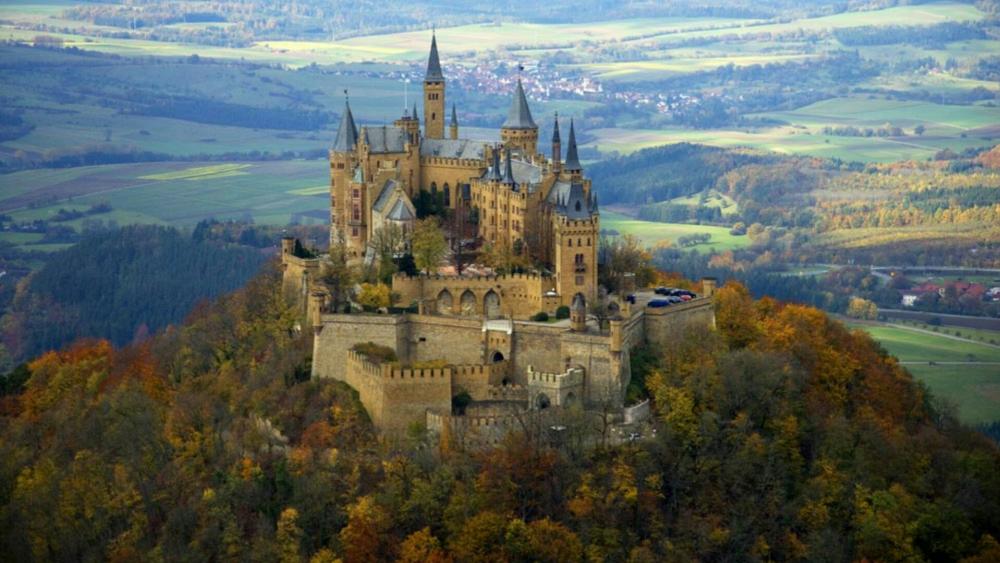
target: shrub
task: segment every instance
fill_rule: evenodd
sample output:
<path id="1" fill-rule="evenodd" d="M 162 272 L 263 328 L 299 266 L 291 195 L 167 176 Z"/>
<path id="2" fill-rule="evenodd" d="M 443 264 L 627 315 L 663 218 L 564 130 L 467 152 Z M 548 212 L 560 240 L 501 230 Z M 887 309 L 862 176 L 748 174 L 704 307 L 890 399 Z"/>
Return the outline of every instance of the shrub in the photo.
<path id="1" fill-rule="evenodd" d="M 542 311 L 537 313 L 531 317 L 532 320 L 538 322 L 546 322 L 549 320 L 549 316 L 546 312 Z"/>
<path id="2" fill-rule="evenodd" d="M 370 342 L 356 343 L 352 348 L 354 352 L 364 355 L 370 361 L 377 364 L 386 363 L 390 363 L 398 361 L 395 351 L 392 348 Z"/>
<path id="3" fill-rule="evenodd" d="M 566 319 L 570 317 L 570 310 L 569 306 L 564 305 L 557 308 L 555 315 L 556 319 Z"/>

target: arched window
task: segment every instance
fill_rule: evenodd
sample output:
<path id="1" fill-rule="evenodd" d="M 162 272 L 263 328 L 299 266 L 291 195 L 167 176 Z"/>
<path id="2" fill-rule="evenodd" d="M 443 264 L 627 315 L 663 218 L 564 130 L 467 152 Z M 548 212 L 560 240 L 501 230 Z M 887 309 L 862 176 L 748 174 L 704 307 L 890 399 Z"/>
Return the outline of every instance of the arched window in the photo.
<path id="1" fill-rule="evenodd" d="M 572 247 L 573 246 L 573 242 L 571 238 L 569 239 L 568 240 L 568 247 Z"/>
<path id="2" fill-rule="evenodd" d="M 445 183 L 443 187 L 443 202 L 445 206 L 451 206 L 450 195 L 450 188 L 448 184 L 449 183 Z"/>
<path id="3" fill-rule="evenodd" d="M 431 185 L 431 192 L 432 194 L 436 194 L 437 192 L 437 187 L 436 182 L 432 182 Z"/>

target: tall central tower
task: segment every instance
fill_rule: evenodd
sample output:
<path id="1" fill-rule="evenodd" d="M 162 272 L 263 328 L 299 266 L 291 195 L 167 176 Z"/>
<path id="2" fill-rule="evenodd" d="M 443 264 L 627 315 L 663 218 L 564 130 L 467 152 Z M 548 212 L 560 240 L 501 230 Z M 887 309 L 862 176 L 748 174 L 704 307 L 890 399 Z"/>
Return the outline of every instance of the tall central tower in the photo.
<path id="1" fill-rule="evenodd" d="M 425 137 L 432 139 L 442 139 L 444 135 L 445 109 L 445 81 L 442 71 L 436 41 L 436 35 L 432 35 L 432 40 L 426 73 L 423 87 L 424 93 L 424 115 Z"/>

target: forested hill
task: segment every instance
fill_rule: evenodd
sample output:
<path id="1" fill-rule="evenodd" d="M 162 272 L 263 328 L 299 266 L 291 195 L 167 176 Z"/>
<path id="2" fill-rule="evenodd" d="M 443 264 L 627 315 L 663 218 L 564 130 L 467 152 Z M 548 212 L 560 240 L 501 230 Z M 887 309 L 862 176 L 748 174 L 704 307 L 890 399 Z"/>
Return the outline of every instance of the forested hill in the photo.
<path id="1" fill-rule="evenodd" d="M 750 299 L 743 287 L 729 284 L 718 291 L 716 331 L 705 327 L 681 332 L 668 348 L 636 351 L 633 373 L 653 397 L 658 433 L 632 444 L 602 447 L 601 426 L 572 411 L 566 416 L 568 438 L 555 443 L 530 429 L 485 452 L 463 452 L 414 428 L 406 442 L 389 447 L 378 444 L 353 392 L 339 382 L 307 380 L 312 334 L 293 331 L 297 316 L 280 297 L 279 275 L 273 270 L 211 306 L 198 309 L 183 326 L 119 351 L 104 342 L 84 342 L 41 356 L 18 373 L 28 383 L 0 400 L 0 559 L 15 561 L 259 560 L 264 561 L 471 561 L 1000 561 L 1000 453 L 994 443 L 959 424 L 863 332 L 852 332 L 813 308 Z"/>
<path id="2" fill-rule="evenodd" d="M 4 319 L 2 330 L 3 343 L 15 359 L 27 358 L 51 349 L 57 349 L 80 337 L 106 338 L 118 346 L 183 319 L 198 300 L 212 298 L 240 287 L 259 270 L 266 257 L 259 249 L 207 240 L 197 240 L 172 228 L 152 226 L 131 226 L 94 235 L 53 257 L 18 292 Z"/>

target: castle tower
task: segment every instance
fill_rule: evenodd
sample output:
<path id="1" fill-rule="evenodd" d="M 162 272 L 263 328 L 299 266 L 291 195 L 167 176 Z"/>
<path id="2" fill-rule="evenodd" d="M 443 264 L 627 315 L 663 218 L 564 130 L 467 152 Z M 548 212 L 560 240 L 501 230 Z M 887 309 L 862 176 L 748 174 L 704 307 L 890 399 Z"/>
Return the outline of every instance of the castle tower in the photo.
<path id="1" fill-rule="evenodd" d="M 529 158 L 536 154 L 538 137 L 538 125 L 533 121 L 520 77 L 518 79 L 517 85 L 507 118 L 501 128 L 501 140 L 506 147 L 520 150 L 522 157 Z"/>
<path id="2" fill-rule="evenodd" d="M 356 151 L 358 140 L 358 132 L 348 101 L 345 97 L 345 105 L 341 120 L 334 143 L 329 152 L 330 174 L 330 207 L 331 213 L 330 242 L 331 246 L 342 240 L 346 241 L 351 234 L 348 222 L 353 210 L 349 186 L 356 160 Z"/>
<path id="3" fill-rule="evenodd" d="M 557 175 L 560 171 L 562 165 L 561 160 L 561 142 L 558 117 L 558 112 L 556 112 L 554 119 L 554 128 L 551 142 L 552 144 L 552 166 L 553 170 Z"/>
<path id="4" fill-rule="evenodd" d="M 424 117 L 425 137 L 432 139 L 442 139 L 444 135 L 445 103 L 445 81 L 441 67 L 436 42 L 436 35 L 432 35 L 432 40 L 424 82 Z"/>
<path id="5" fill-rule="evenodd" d="M 454 140 L 458 140 L 458 125 L 456 109 L 455 105 L 453 102 L 451 114 L 450 131 L 450 139 Z"/>
<path id="6" fill-rule="evenodd" d="M 557 290 L 564 304 L 576 294 L 581 294 L 587 299 L 595 299 L 597 294 L 597 253 L 599 229 L 599 214 L 596 200 L 583 182 L 572 181 L 567 194 L 560 199 L 553 211 L 553 219 L 554 264 Z"/>
<path id="7" fill-rule="evenodd" d="M 415 144 L 419 138 L 419 122 L 416 116 L 416 107 L 414 107 L 414 114 L 411 116 L 408 109 L 404 109 L 403 117 L 394 121 L 393 125 L 405 131 L 408 139 L 411 144 Z"/>
<path id="8" fill-rule="evenodd" d="M 573 120 L 571 117 L 567 155 L 565 165 L 562 167 L 575 179 L 580 177 L 582 173 L 582 166 L 579 161 L 577 145 L 575 134 L 575 129 Z"/>

